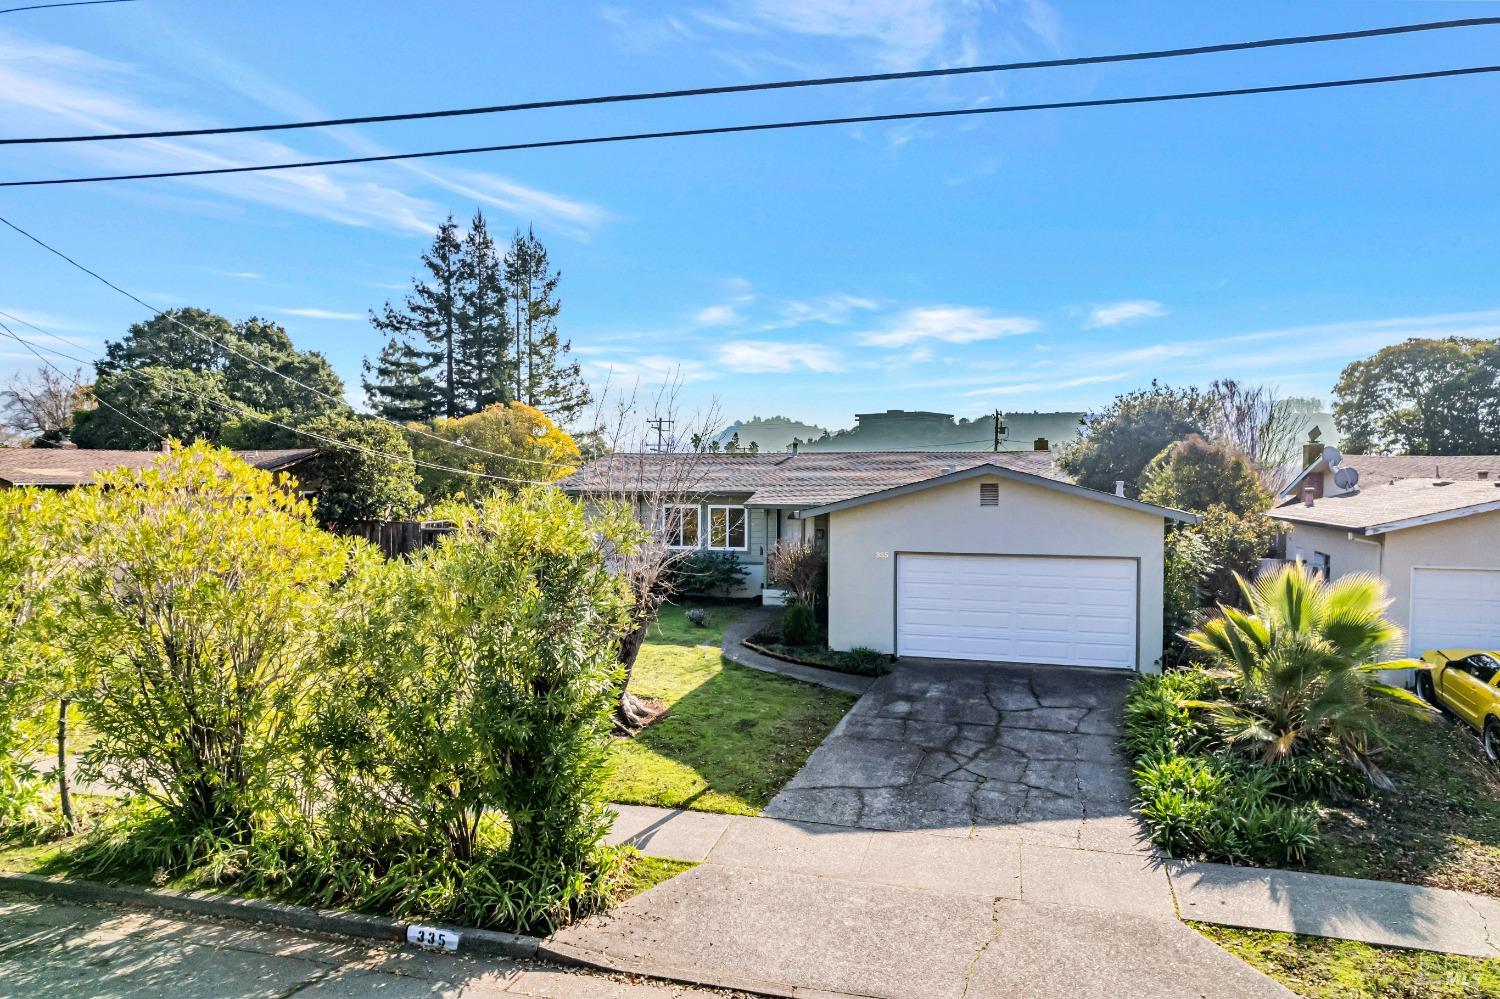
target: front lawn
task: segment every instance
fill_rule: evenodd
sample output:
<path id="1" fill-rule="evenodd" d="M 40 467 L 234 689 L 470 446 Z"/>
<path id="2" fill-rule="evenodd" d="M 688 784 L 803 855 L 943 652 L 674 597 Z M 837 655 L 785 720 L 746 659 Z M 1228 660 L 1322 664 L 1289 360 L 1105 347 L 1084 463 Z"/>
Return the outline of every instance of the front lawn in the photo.
<path id="1" fill-rule="evenodd" d="M 1381 721 L 1389 744 L 1381 756 L 1381 764 L 1396 784 L 1395 790 L 1330 809 L 1324 819 L 1324 845 L 1314 858 L 1313 868 L 1325 873 L 1415 883 L 1500 897 L 1500 769 L 1487 762 L 1471 729 L 1442 717 L 1418 718 L 1385 710 Z"/>
<path id="2" fill-rule="evenodd" d="M 1500 995 L 1500 961 L 1370 945 L 1357 942 L 1275 932 L 1252 931 L 1194 922 L 1194 928 L 1238 957 L 1307 999 L 1473 999 Z"/>
<path id="3" fill-rule="evenodd" d="M 749 815 L 757 814 L 792 776 L 856 700 L 853 695 L 738 666 L 721 656 L 722 627 L 744 610 L 733 606 L 707 606 L 708 627 L 693 626 L 685 617 L 685 606 L 666 606 L 639 655 L 631 687 L 641 697 L 660 699 L 668 704 L 667 714 L 631 739 L 617 739 L 612 750 L 613 771 L 606 794 L 617 802 Z"/>

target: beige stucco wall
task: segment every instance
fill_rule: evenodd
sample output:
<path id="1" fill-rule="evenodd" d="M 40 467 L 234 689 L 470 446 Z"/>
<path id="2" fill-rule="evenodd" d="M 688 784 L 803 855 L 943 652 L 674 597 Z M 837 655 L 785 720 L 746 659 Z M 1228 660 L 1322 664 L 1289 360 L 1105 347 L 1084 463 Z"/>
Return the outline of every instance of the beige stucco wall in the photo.
<path id="1" fill-rule="evenodd" d="M 1377 539 L 1351 540 L 1347 531 L 1297 524 L 1285 541 L 1286 558 L 1292 559 L 1302 558 L 1310 562 L 1315 551 L 1329 554 L 1332 578 L 1362 572 L 1379 575 L 1381 568 L 1381 546 Z"/>
<path id="2" fill-rule="evenodd" d="M 1385 536 L 1385 552 L 1382 570 L 1392 598 L 1391 615 L 1404 629 L 1409 629 L 1412 570 L 1419 567 L 1484 568 L 1500 569 L 1500 510 L 1491 513 L 1455 519 L 1393 532 Z"/>
<path id="3" fill-rule="evenodd" d="M 1156 672 L 1162 652 L 1163 520 L 1159 516 L 1008 479 L 976 477 L 834 512 L 828 517 L 829 585 L 829 642 L 840 651 L 863 645 L 887 653 L 894 651 L 896 562 L 898 553 L 964 553 L 1122 557 L 1139 559 L 1138 667 L 1147 672 Z M 999 482 L 1000 506 L 979 507 L 979 487 L 981 482 Z"/>

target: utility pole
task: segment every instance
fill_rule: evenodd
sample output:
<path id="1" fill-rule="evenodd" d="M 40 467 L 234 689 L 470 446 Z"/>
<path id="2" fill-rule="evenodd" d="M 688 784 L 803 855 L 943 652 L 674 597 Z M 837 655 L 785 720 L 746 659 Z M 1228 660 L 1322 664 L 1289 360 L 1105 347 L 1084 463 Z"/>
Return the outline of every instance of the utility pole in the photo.
<path id="1" fill-rule="evenodd" d="M 646 421 L 649 427 L 656 432 L 656 440 L 654 445 L 649 449 L 658 453 L 664 452 L 667 448 L 664 441 L 664 433 L 672 427 L 675 421 L 671 419 L 657 418 L 651 418 Z"/>
<path id="2" fill-rule="evenodd" d="M 993 415 L 993 451 L 997 454 L 1000 450 L 1000 445 L 1007 429 L 1001 421 L 1001 413 L 997 408 Z"/>

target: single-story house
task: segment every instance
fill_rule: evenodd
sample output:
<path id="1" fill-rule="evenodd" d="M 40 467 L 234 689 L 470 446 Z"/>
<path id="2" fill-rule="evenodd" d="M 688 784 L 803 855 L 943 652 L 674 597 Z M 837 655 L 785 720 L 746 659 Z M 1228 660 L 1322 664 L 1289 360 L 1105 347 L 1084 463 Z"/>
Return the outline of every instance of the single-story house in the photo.
<path id="1" fill-rule="evenodd" d="M 68 489 L 91 483 L 97 474 L 122 468 L 145 469 L 163 456 L 161 451 L 31 447 L 27 448 L 0 448 L 0 488 L 35 487 L 39 488 Z M 315 449 L 282 449 L 233 452 L 255 468 L 275 472 L 287 471 L 296 474 L 298 467 L 318 454 Z M 309 483 L 299 483 L 306 492 Z"/>
<path id="2" fill-rule="evenodd" d="M 1500 648 L 1500 456 L 1379 456 L 1345 455 L 1312 463 L 1287 489 L 1288 500 L 1268 514 L 1291 529 L 1283 538 L 1285 558 L 1302 560 L 1334 579 L 1358 571 L 1384 577 L 1392 601 L 1389 615 L 1406 630 L 1408 652 L 1413 655 L 1435 648 Z"/>
<path id="3" fill-rule="evenodd" d="M 1091 666 L 1155 672 L 1162 654 L 1163 540 L 1166 521 L 1196 522 L 1196 516 L 1072 484 L 1054 468 L 1050 452 L 860 452 L 616 455 L 595 460 L 558 485 L 577 497 L 647 494 L 666 481 L 691 482 L 688 497 L 670 523 L 678 545 L 737 552 L 753 572 L 739 595 L 754 596 L 765 587 L 764 560 L 779 539 L 816 543 L 827 552 L 829 645 L 840 650 L 862 647 L 906 657 Z M 673 467 L 690 468 L 687 475 L 673 476 Z"/>

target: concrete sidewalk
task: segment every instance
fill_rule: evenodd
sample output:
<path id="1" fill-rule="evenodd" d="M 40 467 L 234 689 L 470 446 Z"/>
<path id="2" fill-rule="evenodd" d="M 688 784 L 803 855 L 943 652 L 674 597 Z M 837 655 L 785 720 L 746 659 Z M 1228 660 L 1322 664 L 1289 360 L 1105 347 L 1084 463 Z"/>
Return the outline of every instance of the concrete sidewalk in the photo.
<path id="1" fill-rule="evenodd" d="M 1286 997 L 1289 993 L 1177 920 L 1166 870 L 1154 855 L 1059 847 L 991 830 L 965 838 L 935 831 L 892 832 L 741 816 L 723 816 L 616 805 L 620 815 L 611 837 L 651 853 L 701 861 L 703 865 L 633 899 L 612 912 L 566 929 L 543 945 L 543 954 L 646 974 L 782 995 L 846 994 L 901 999 L 979 995 L 1198 997 Z"/>
<path id="2" fill-rule="evenodd" d="M 1220 864 L 1171 861 L 1166 865 L 1183 918 L 1245 928 L 1290 932 L 1485 958 L 1500 958 L 1500 900 L 1459 891 L 1301 872 L 1235 867 Z"/>
<path id="3" fill-rule="evenodd" d="M 0 895 L 0 997 L 7 999 L 65 999 L 104 996 L 272 999 L 294 995 L 310 999 L 378 995 L 395 999 L 423 997 L 530 997 L 534 999 L 676 999 L 725 994 L 681 985 L 582 972 L 543 963 L 423 952 L 413 948 L 295 932 L 239 922 L 180 917 L 112 905 L 82 905 Z"/>
<path id="4" fill-rule="evenodd" d="M 737 664 L 765 672 L 774 673 L 814 684 L 862 695 L 877 679 L 784 661 L 760 654 L 743 646 L 742 642 L 777 619 L 780 608 L 757 607 L 746 611 L 725 626 L 721 646 L 723 655 Z"/>

